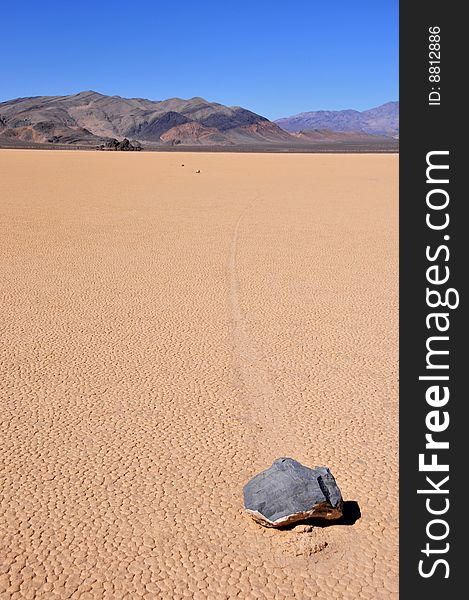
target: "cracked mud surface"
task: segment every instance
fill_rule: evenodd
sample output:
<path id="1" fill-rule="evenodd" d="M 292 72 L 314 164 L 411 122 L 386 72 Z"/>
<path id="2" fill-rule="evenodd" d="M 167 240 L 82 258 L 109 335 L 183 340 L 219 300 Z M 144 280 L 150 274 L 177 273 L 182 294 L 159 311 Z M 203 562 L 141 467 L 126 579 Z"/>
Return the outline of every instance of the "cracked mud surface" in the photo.
<path id="1" fill-rule="evenodd" d="M 3 324 L 0 331 L 2 384 L 0 448 L 0 599 L 266 598 L 277 599 L 385 599 L 397 597 L 397 155 L 299 155 L 213 154 L 113 153 L 1 150 L 0 157 L 2 236 L 0 255 Z M 309 466 L 329 466 L 346 500 L 358 502 L 362 515 L 354 524 L 315 528 L 303 526 L 284 531 L 263 529 L 242 513 L 242 486 L 279 456 L 290 456 Z"/>

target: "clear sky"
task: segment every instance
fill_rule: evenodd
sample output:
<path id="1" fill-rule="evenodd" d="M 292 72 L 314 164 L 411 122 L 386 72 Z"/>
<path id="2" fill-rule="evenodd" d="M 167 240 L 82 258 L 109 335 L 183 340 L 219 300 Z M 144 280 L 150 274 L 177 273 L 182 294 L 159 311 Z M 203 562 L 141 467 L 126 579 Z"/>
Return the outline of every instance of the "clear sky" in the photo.
<path id="1" fill-rule="evenodd" d="M 353 108 L 363 110 L 398 98 L 398 0 L 301 0 L 288 2 L 277 0 L 188 1 L 166 0 L 32 0 L 20 2 L 12 1 L 1 4 L 2 44 L 0 72 L 0 101 L 22 96 L 69 94 L 91 89 L 106 94 L 155 99 L 199 96 L 228 105 L 240 105 L 272 119 L 308 110 Z"/>

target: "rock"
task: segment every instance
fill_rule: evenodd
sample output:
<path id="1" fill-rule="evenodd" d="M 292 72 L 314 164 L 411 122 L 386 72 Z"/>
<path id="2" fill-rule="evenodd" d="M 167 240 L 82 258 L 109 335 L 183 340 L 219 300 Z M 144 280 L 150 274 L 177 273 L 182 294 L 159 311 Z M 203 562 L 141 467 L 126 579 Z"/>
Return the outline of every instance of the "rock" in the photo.
<path id="1" fill-rule="evenodd" d="M 200 173 L 201 172 L 200 169 L 198 169 L 194 172 L 196 173 Z"/>
<path id="2" fill-rule="evenodd" d="M 275 460 L 271 467 L 252 478 L 244 488 L 244 509 L 256 521 L 265 527 L 281 527 L 310 518 L 325 519 L 336 519 L 342 517 L 343 502 L 341 493 L 332 474 L 328 468 L 324 467 L 309 468 L 290 458 L 280 458 Z"/>
<path id="3" fill-rule="evenodd" d="M 126 137 L 120 143 L 117 139 L 113 139 L 106 143 L 105 149 L 108 149 L 118 151 L 139 151 L 142 149 L 141 144 L 137 141 L 130 142 Z"/>
<path id="4" fill-rule="evenodd" d="M 118 148 L 119 150 L 124 151 L 128 151 L 133 150 L 133 147 L 130 142 L 127 138 L 125 138 L 119 143 Z"/>
<path id="5" fill-rule="evenodd" d="M 130 144 L 133 148 L 134 151 L 140 151 L 142 150 L 142 146 L 140 142 L 137 140 L 132 140 L 131 139 Z"/>
<path id="6" fill-rule="evenodd" d="M 181 163 L 181 167 L 184 167 L 186 165 L 182 164 Z"/>
<path id="7" fill-rule="evenodd" d="M 309 533 L 313 531 L 313 526 L 311 525 L 301 524 L 295 527 L 295 533 L 300 534 L 305 533 Z"/>

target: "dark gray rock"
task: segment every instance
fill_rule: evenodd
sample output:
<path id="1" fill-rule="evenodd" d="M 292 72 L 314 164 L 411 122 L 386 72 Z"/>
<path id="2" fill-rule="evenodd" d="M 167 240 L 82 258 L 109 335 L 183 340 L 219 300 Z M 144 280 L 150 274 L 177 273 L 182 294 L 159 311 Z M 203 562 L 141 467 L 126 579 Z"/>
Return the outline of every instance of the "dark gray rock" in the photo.
<path id="1" fill-rule="evenodd" d="M 125 140 L 119 141 L 116 139 L 112 139 L 105 144 L 104 148 L 117 151 L 140 151 L 142 148 L 140 142 L 136 141 L 131 142 L 126 138 L 123 139 Z"/>
<path id="2" fill-rule="evenodd" d="M 310 518 L 329 519 L 336 519 L 342 517 L 343 502 L 341 493 L 331 472 L 325 467 L 308 468 L 291 458 L 280 458 L 275 460 L 271 467 L 252 478 L 244 488 L 244 505 L 246 512 L 255 520 L 266 527 L 280 527 Z"/>

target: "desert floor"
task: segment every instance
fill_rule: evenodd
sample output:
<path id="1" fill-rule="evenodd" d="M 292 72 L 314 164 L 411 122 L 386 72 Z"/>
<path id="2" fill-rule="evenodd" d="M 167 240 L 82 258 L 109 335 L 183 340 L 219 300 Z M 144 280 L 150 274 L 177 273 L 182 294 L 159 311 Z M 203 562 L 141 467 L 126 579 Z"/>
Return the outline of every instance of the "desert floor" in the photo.
<path id="1" fill-rule="evenodd" d="M 398 554 L 397 371 L 398 314 L 397 155 L 314 155 L 175 153 L 118 153 L 0 150 L 1 225 L 1 433 L 0 598 L 176 599 L 181 598 L 376 599 L 397 597 Z M 281 531 L 263 529 L 242 513 L 242 488 L 249 478 L 281 456 L 291 456 L 309 466 L 326 465 L 335 476 L 350 510 L 347 523 L 304 531 L 304 527 Z"/>

